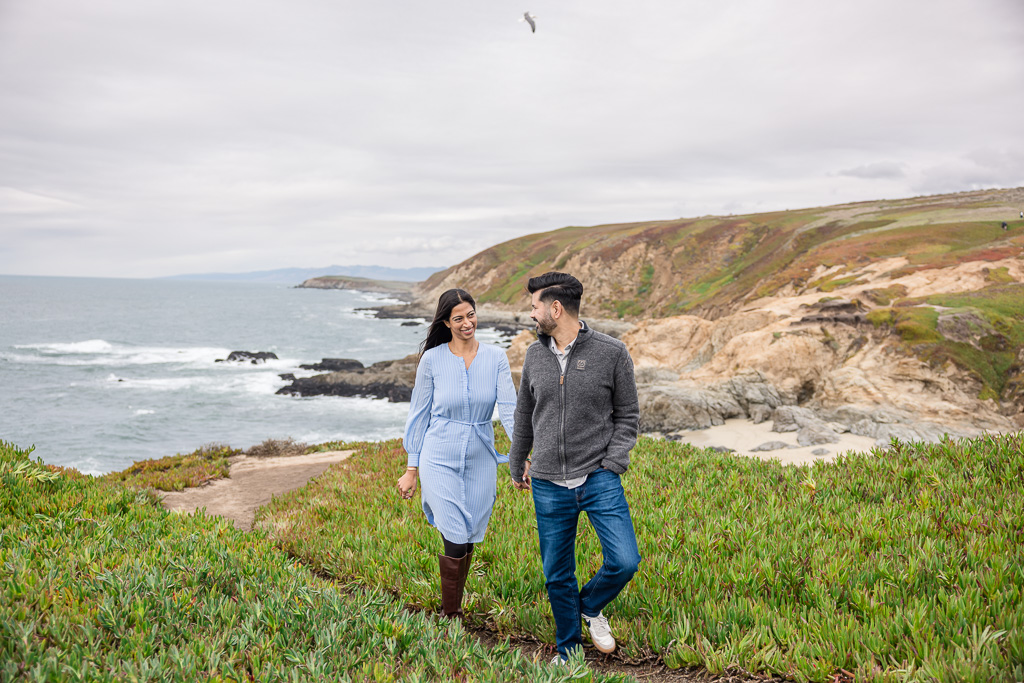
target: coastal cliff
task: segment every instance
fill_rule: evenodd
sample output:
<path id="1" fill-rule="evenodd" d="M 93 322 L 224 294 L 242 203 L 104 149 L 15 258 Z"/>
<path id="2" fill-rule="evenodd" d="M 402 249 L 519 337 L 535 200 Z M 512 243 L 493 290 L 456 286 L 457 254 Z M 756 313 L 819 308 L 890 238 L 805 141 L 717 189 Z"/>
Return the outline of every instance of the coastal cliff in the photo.
<path id="1" fill-rule="evenodd" d="M 891 437 L 934 440 L 942 434 L 973 435 L 983 430 L 1008 431 L 1024 427 L 1024 221 L 1018 218 L 1024 187 L 760 214 L 592 227 L 571 227 L 499 244 L 416 285 L 405 309 L 431 310 L 440 292 L 458 285 L 476 294 L 481 318 L 501 319 L 520 327 L 529 326 L 526 280 L 551 269 L 576 274 L 586 285 L 582 316 L 624 340 L 636 363 L 644 430 L 668 433 L 720 424 L 727 418 L 775 419 L 780 408 L 803 410 L 804 427 L 849 430 L 884 442 Z M 533 336 L 524 330 L 508 350 L 514 375 Z"/>
<path id="2" fill-rule="evenodd" d="M 398 281 L 390 281 L 348 276 L 321 276 L 308 279 L 295 288 L 330 289 L 344 289 L 387 294 L 406 301 L 413 299 L 413 288 L 415 283 Z"/>
<path id="3" fill-rule="evenodd" d="M 789 212 L 777 230 L 786 240 L 758 228 L 781 218 L 779 214 L 698 220 L 721 229 L 717 234 L 690 225 L 646 224 L 594 228 L 587 245 L 577 228 L 532 237 L 514 248 L 524 254 L 547 251 L 555 256 L 502 281 L 494 269 L 472 280 L 487 252 L 427 281 L 420 289 L 444 285 L 444 277 L 459 277 L 500 300 L 492 306 L 523 306 L 519 280 L 557 266 L 580 277 L 585 284 L 584 317 L 618 310 L 636 325 L 621 336 L 635 360 L 644 430 L 668 433 L 717 425 L 734 416 L 769 421 L 782 406 L 811 411 L 820 426 L 874 437 L 881 446 L 891 437 L 934 441 L 944 433 L 962 436 L 1024 428 L 1024 222 L 1013 219 L 1024 200 L 1024 189 L 981 192 Z M 675 262 L 664 257 L 690 238 L 706 241 L 706 258 Z M 514 374 L 534 335 L 522 333 L 508 350 Z M 738 222 L 753 227 L 745 236 L 733 230 Z M 669 315 L 673 308 L 690 308 L 686 314 Z M 494 252 L 508 252 L 514 245 L 499 245 Z M 717 262 L 718 272 L 709 271 L 708 262 Z M 556 253 L 558 239 L 568 240 Z M 777 243 L 773 251 L 759 245 Z"/>

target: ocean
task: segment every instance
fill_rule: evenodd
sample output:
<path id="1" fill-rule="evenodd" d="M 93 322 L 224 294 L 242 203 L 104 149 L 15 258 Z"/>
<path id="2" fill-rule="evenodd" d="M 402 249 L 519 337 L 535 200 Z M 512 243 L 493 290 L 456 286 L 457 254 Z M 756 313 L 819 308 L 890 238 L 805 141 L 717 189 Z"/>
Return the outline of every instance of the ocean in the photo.
<path id="1" fill-rule="evenodd" d="M 316 443 L 335 440 L 383 439 L 401 436 L 409 405 L 368 398 L 282 396 L 274 393 L 287 383 L 278 374 L 292 373 L 299 377 L 317 374 L 297 366 L 327 358 L 353 358 L 365 364 L 399 358 L 415 352 L 427 329 L 425 325 L 403 326 L 404 319 L 379 319 L 364 309 L 396 302 L 383 295 L 343 290 L 298 289 L 284 284 L 0 276 L 0 439 L 24 447 L 35 445 L 34 455 L 49 464 L 71 467 L 95 475 L 124 469 L 135 461 L 188 452 L 214 442 L 244 449 L 270 438 Z M 216 362 L 235 350 L 274 352 L 280 359 L 260 364 Z M 484 328 L 477 333 L 482 342 L 505 343 L 500 335 Z"/>

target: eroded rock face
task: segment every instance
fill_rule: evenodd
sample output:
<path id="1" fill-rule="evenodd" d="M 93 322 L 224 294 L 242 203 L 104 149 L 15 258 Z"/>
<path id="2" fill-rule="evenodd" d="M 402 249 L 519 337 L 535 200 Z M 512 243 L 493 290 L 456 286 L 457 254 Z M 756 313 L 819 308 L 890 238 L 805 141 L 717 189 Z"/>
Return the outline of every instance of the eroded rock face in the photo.
<path id="1" fill-rule="evenodd" d="M 726 418 L 744 416 L 745 412 L 738 402 L 727 392 L 717 388 L 703 388 L 693 384 L 678 383 L 672 384 L 645 385 L 638 387 L 640 407 L 640 430 L 644 432 L 659 432 L 683 429 L 700 429 L 723 424 Z"/>
<path id="2" fill-rule="evenodd" d="M 724 392 L 743 408 L 740 415 L 763 421 L 772 409 L 775 421 L 780 421 L 779 406 L 799 406 L 818 416 L 814 431 L 817 436 L 805 435 L 805 440 L 823 439 L 864 418 L 881 425 L 888 417 L 877 408 L 900 416 L 892 424 L 925 424 L 906 432 L 930 438 L 937 432 L 927 424 L 943 425 L 951 433 L 972 433 L 982 429 L 1008 431 L 1016 426 L 995 402 L 977 399 L 982 385 L 968 373 L 950 365 L 935 368 L 905 353 L 888 334 L 863 325 L 841 324 L 792 324 L 790 319 L 778 317 L 759 329 L 741 331 L 754 318 L 748 311 L 736 326 L 727 316 L 712 323 L 691 318 L 645 321 L 624 337 L 638 369 L 638 380 L 647 374 L 670 370 L 679 374 L 676 382 L 688 390 L 676 393 L 676 400 L 694 401 L 702 392 Z M 649 415 L 646 422 L 662 425 L 660 429 L 695 428 L 685 422 L 674 427 L 664 423 L 675 415 L 702 415 L 699 411 L 666 405 L 670 381 L 657 381 L 658 401 L 647 401 L 648 410 L 658 408 L 659 416 Z M 851 420 L 826 417 L 830 411 L 854 405 L 867 414 Z M 729 339 L 708 357 L 701 349 L 712 350 L 710 328 L 738 332 L 720 337 Z M 713 414 L 690 421 L 704 427 L 732 414 L 728 409 L 717 417 Z M 696 401 L 701 406 L 715 406 L 716 402 L 705 398 Z M 672 339 L 679 339 L 679 352 L 672 354 Z M 881 432 L 875 438 L 889 442 Z"/>
<path id="3" fill-rule="evenodd" d="M 645 431 L 673 431 L 681 429 L 700 429 L 722 424 L 727 419 L 735 417 L 748 417 L 755 413 L 766 418 L 776 408 L 786 403 L 784 397 L 759 373 L 744 373 L 714 384 L 703 384 L 690 380 L 672 380 L 670 371 L 643 368 L 637 371 L 638 390 L 640 406 L 640 430 Z"/>
<path id="4" fill-rule="evenodd" d="M 1005 431 L 1015 429 L 1014 414 L 990 401 L 979 401 L 980 382 L 952 365 L 933 367 L 905 353 L 888 333 L 856 321 L 843 322 L 840 317 L 861 311 L 861 304 L 843 300 L 804 303 L 792 307 L 793 315 L 777 310 L 751 310 L 709 321 L 691 315 L 640 322 L 622 337 L 633 357 L 640 401 L 642 431 L 669 433 L 683 429 L 699 429 L 717 425 L 732 417 L 747 417 L 759 423 L 773 418 L 775 431 L 795 431 L 802 446 L 835 443 L 842 432 L 874 437 L 878 446 L 886 446 L 892 438 L 933 441 L 945 433 L 955 436 L 975 435 L 982 430 Z M 524 331 L 507 351 L 516 381 L 527 349 L 535 336 Z M 991 337 L 991 332 L 972 326 L 970 320 L 960 318 L 956 324 L 973 332 L 976 339 Z M 818 311 L 827 321 L 802 322 L 795 316 L 807 311 Z M 1024 381 L 1017 382 L 1013 376 L 1007 389 L 1023 394 Z M 1024 357 L 1014 366 L 1023 377 Z"/>

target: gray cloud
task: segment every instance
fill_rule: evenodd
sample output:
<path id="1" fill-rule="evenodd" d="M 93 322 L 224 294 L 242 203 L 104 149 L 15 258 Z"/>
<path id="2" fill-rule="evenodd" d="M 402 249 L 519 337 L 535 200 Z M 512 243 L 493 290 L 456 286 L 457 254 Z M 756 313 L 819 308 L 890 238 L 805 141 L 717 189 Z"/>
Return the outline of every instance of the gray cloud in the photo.
<path id="1" fill-rule="evenodd" d="M 259 0 L 149 2 L 39 0 L 0 7 L 0 242 L 0 273 L 138 276 L 346 263 L 378 263 L 405 266 L 454 263 L 493 243 L 557 227 L 719 213 L 740 213 L 988 186 L 1024 185 L 1024 134 L 1017 120 L 1024 104 L 1024 11 L 1018 0 L 925 0 L 824 3 L 801 0 L 688 3 L 537 0 L 538 32 L 532 35 L 508 6 L 458 0 L 439 7 L 403 0 L 384 3 Z M 76 230 L 79 239 L 54 241 L 44 230 Z"/>
<path id="2" fill-rule="evenodd" d="M 906 177 L 905 167 L 901 164 L 896 162 L 875 162 L 840 171 L 839 175 L 857 178 L 872 179 L 896 179 Z"/>

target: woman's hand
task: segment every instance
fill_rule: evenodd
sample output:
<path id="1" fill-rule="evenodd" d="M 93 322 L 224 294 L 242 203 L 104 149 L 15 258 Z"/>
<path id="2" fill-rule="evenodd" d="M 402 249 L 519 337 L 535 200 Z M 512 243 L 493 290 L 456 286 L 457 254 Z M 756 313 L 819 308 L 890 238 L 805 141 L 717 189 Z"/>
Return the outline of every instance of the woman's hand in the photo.
<path id="1" fill-rule="evenodd" d="M 411 499 L 415 491 L 418 475 L 418 471 L 415 467 L 407 470 L 398 481 L 398 488 L 401 496 L 405 499 Z"/>

